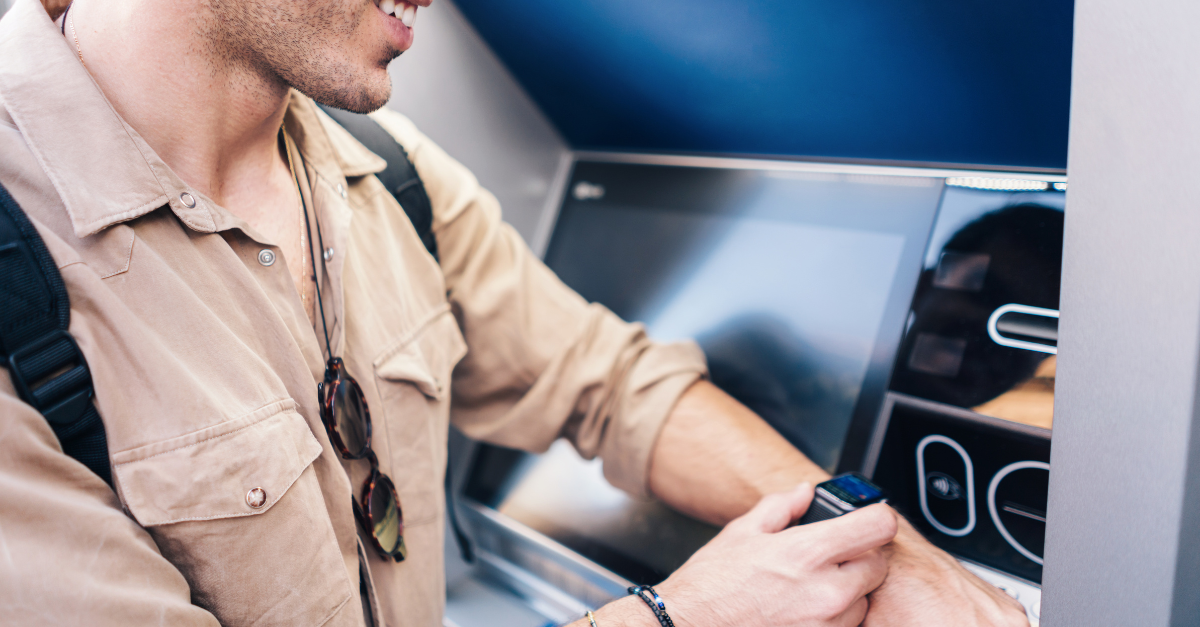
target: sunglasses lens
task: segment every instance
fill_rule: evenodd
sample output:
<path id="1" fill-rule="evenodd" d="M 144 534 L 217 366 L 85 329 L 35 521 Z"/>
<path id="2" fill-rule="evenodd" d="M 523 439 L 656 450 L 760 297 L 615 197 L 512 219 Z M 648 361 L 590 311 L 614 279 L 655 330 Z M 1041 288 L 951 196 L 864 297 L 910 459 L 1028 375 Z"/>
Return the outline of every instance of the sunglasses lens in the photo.
<path id="1" fill-rule="evenodd" d="M 403 541 L 403 521 L 402 514 L 399 504 L 396 500 L 394 488 L 390 480 L 386 477 L 380 477 L 369 497 L 370 503 L 370 512 L 373 523 L 372 533 L 387 554 L 405 557 L 406 551 Z"/>
<path id="2" fill-rule="evenodd" d="M 336 428 L 346 448 L 356 457 L 361 456 L 367 444 L 366 435 L 365 409 L 362 400 L 362 395 L 353 379 L 343 378 L 335 388 L 332 403 L 333 417 L 336 422 Z"/>

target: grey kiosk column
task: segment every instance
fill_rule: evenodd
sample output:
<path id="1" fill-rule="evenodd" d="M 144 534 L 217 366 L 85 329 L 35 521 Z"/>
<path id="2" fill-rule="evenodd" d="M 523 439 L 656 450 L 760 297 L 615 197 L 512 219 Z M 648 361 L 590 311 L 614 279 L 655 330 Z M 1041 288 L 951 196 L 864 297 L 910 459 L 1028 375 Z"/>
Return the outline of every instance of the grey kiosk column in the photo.
<path id="1" fill-rule="evenodd" d="M 1062 323 L 1053 444 L 1042 622 L 1043 626 L 1200 626 L 1200 423 L 1196 420 L 1200 355 L 1200 35 L 1200 3 L 1195 0 L 1077 0 L 1076 7 L 1068 198 L 1062 300 Z"/>

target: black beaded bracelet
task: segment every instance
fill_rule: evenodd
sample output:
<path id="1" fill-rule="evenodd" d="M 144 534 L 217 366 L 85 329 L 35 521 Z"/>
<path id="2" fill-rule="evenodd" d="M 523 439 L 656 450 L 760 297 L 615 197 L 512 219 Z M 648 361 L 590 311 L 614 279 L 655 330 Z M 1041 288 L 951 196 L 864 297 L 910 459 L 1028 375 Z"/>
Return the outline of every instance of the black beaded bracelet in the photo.
<path id="1" fill-rule="evenodd" d="M 637 596 L 645 602 L 650 608 L 662 627 L 674 627 L 674 623 L 666 611 L 665 604 L 660 595 L 650 586 L 635 586 L 628 588 L 629 594 Z"/>

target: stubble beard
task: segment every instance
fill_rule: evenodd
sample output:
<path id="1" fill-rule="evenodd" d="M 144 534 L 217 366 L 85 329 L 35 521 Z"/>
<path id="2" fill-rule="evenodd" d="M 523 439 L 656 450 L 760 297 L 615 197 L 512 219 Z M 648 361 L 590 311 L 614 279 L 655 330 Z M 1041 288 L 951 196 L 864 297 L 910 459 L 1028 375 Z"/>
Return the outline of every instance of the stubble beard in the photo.
<path id="1" fill-rule="evenodd" d="M 391 97 L 391 83 L 387 71 L 388 64 L 401 53 L 384 44 L 372 46 L 354 39 L 363 17 L 348 0 L 316 0 L 308 3 L 289 0 L 208 0 L 209 15 L 198 21 L 204 41 L 208 41 L 215 72 L 230 75 L 248 74 L 270 90 L 292 87 L 321 104 L 358 113 L 368 113 L 383 107 Z M 356 51 L 361 58 L 364 50 L 377 50 L 369 61 L 353 58 Z"/>

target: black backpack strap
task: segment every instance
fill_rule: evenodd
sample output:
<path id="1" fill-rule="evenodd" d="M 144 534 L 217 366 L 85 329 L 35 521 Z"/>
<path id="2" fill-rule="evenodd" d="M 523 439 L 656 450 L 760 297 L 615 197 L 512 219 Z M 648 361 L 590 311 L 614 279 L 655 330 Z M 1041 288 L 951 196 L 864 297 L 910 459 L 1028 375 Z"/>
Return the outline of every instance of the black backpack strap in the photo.
<path id="1" fill-rule="evenodd" d="M 387 131 L 368 115 L 354 113 L 322 105 L 318 106 L 367 148 L 387 162 L 387 168 L 376 176 L 392 194 L 406 213 L 427 250 L 434 258 L 438 258 L 437 243 L 432 230 L 433 220 L 432 206 L 422 181 L 403 147 Z"/>
<path id="2" fill-rule="evenodd" d="M 104 426 L 92 401 L 94 393 L 90 371 L 85 358 L 68 330 L 70 314 L 68 297 L 62 277 L 36 229 L 4 187 L 0 185 L 0 352 L 18 395 L 42 414 L 55 432 L 65 453 L 81 462 L 111 485 L 110 464 Z"/>

